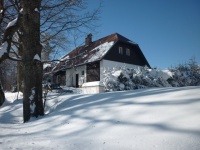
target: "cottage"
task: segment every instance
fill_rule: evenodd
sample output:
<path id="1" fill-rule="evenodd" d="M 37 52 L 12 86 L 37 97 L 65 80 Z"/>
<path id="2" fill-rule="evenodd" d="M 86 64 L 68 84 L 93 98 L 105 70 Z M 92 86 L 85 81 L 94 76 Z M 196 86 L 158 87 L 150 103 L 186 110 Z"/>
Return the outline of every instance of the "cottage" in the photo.
<path id="1" fill-rule="evenodd" d="M 142 52 L 139 46 L 134 42 L 128 39 L 117 33 L 115 33 L 92 42 L 92 35 L 90 34 L 86 37 L 85 41 L 85 45 L 76 48 L 63 57 L 59 63 L 53 68 L 54 76 L 54 82 L 63 84 L 67 86 L 79 87 L 83 87 L 90 91 L 85 93 L 102 92 L 102 86 L 99 81 L 103 78 L 103 70 L 108 68 L 112 69 L 114 67 L 122 67 L 125 65 L 130 68 L 138 66 L 142 67 L 146 66 L 150 68 L 149 64 Z M 95 91 L 92 92 L 91 89 Z"/>

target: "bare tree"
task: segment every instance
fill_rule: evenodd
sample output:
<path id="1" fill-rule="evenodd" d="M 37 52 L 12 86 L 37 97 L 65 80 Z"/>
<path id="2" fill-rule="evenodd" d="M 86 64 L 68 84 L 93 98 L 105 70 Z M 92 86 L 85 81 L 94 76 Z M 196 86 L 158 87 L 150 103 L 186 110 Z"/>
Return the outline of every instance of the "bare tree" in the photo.
<path id="1" fill-rule="evenodd" d="M 98 18 L 96 18 L 100 10 L 98 9 L 91 13 L 82 13 L 81 10 L 85 10 L 85 1 L 81 0 L 59 0 L 55 1 L 47 0 L 11 0 L 3 1 L 5 0 L 0 0 L 0 20 L 1 30 L 0 30 L 3 34 L 2 39 L 2 44 L 0 47 L 0 63 L 7 59 L 18 61 L 18 64 L 20 64 L 20 68 L 17 69 L 22 70 L 19 78 L 22 80 L 25 88 L 23 90 L 24 97 L 23 104 L 23 112 L 24 122 L 28 121 L 32 115 L 37 117 L 39 115 L 44 115 L 44 111 L 42 97 L 42 67 L 41 54 L 42 50 L 41 39 L 41 35 L 48 33 L 49 36 L 42 42 L 48 42 L 46 41 L 51 40 L 55 37 L 59 37 L 60 34 L 64 33 L 68 33 L 72 30 L 75 29 L 80 31 L 84 28 L 89 28 L 93 26 L 92 22 Z M 31 110 L 30 106 L 34 106 L 35 105 L 34 109 Z M 55 44 L 60 41 L 58 40 L 54 40 Z M 14 55 L 10 56 L 11 51 Z M 17 48 L 18 52 L 15 52 Z"/>
<path id="2" fill-rule="evenodd" d="M 42 0 L 41 9 L 41 34 L 45 34 L 46 33 L 49 35 L 48 38 L 44 38 L 47 40 L 51 40 L 51 44 L 56 45 L 56 49 L 54 54 L 58 51 L 59 50 L 66 50 L 70 43 L 70 39 L 73 39 L 75 34 L 71 34 L 76 32 L 79 36 L 78 35 L 79 39 L 84 32 L 84 38 L 87 33 L 86 32 L 85 34 L 86 30 L 94 33 L 96 28 L 97 28 L 96 21 L 98 20 L 100 12 L 101 5 L 100 1 L 99 7 L 95 9 L 91 12 L 87 11 L 87 0 L 59 0 L 55 1 L 47 0 Z M 53 59 L 57 56 L 54 55 Z M 66 41 L 64 42 L 59 42 L 61 41 Z M 65 37 L 64 39 L 62 38 Z"/>

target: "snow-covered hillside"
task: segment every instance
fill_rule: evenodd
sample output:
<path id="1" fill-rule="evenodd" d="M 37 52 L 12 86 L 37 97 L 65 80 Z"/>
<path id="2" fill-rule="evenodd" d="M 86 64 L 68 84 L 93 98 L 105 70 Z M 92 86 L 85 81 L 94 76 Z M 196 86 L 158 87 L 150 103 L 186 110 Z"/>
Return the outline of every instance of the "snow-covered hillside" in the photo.
<path id="1" fill-rule="evenodd" d="M 48 150 L 52 149 L 61 150 L 101 150 L 105 149 L 110 150 L 152 150 L 156 149 L 161 150 L 195 150 L 200 149 L 200 86 L 195 87 L 167 88 L 154 88 L 135 90 L 115 92 L 91 95 L 69 94 L 59 94 L 52 93 L 47 102 L 46 115 L 37 119 L 32 119 L 29 123 L 22 124 L 22 100 L 16 100 L 16 93 L 6 93 L 7 100 L 0 108 L 0 149 L 5 150 L 12 149 L 25 150 L 29 149 L 38 150 Z"/>

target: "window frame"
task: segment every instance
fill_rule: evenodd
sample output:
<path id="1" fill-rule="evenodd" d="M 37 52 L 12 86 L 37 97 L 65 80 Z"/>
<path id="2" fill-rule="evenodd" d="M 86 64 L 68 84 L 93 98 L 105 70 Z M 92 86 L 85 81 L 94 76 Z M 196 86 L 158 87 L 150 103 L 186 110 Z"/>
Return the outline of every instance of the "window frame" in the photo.
<path id="1" fill-rule="evenodd" d="M 119 46 L 118 50 L 119 48 L 119 54 L 123 55 L 123 47 Z"/>
<path id="2" fill-rule="evenodd" d="M 128 48 L 126 48 L 126 55 L 129 56 L 130 56 L 130 49 Z"/>

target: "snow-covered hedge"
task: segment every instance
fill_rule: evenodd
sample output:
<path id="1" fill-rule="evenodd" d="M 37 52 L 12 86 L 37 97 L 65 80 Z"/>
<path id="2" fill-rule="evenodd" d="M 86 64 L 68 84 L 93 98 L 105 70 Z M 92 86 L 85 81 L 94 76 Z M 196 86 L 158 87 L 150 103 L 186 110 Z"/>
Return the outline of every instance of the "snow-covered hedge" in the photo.
<path id="1" fill-rule="evenodd" d="M 200 66 L 199 66 L 194 63 L 189 63 L 186 65 L 180 65 L 177 67 L 172 69 L 166 70 L 150 69 L 146 67 L 140 67 L 132 69 L 124 67 L 119 69 L 115 68 L 111 70 L 104 70 L 104 78 L 102 82 L 103 82 L 106 91 L 115 91 L 128 90 L 144 88 L 151 87 L 169 87 L 192 86 L 196 86 L 200 85 Z"/>

